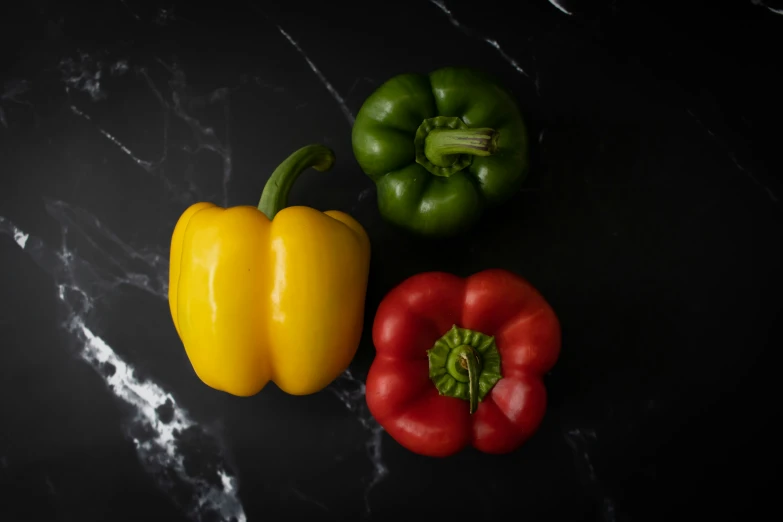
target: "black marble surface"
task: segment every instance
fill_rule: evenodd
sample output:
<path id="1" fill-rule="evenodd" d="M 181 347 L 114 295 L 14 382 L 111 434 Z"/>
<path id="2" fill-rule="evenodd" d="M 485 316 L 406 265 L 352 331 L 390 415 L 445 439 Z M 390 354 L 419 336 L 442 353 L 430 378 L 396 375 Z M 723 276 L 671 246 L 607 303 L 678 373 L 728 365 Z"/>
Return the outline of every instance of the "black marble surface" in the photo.
<path id="1" fill-rule="evenodd" d="M 747 519 L 774 502 L 772 480 L 781 448 L 773 426 L 779 419 L 777 371 L 768 347 L 780 345 L 781 229 L 783 3 L 770 1 L 700 2 L 517 2 L 518 15 L 497 0 L 470 2 L 205 3 L 116 0 L 104 2 L 37 2 L 3 7 L 0 125 L 0 521 L 399 519 L 403 517 L 540 520 L 667 520 L 674 517 Z M 167 307 L 168 249 L 173 224 L 187 205 L 202 199 L 230 205 L 255 203 L 270 172 L 290 151 L 316 141 L 334 148 L 339 163 L 329 175 L 307 171 L 293 189 L 291 203 L 351 212 L 371 235 L 373 256 L 367 302 L 367 326 L 384 292 L 415 272 L 444 269 L 464 276 L 488 267 L 510 268 L 529 279 L 550 301 L 563 323 L 563 355 L 547 379 L 550 408 L 538 433 L 520 451 L 492 457 L 470 450 L 448 459 L 429 459 L 407 452 L 381 431 L 366 410 L 361 384 L 374 355 L 368 327 L 350 370 L 319 395 L 290 398 L 271 385 L 252 398 L 240 399 L 209 389 L 196 379 L 174 330 Z M 480 67 L 499 77 L 519 99 L 533 137 L 533 169 L 524 189 L 511 203 L 486 215 L 479 230 L 452 242 L 417 241 L 379 219 L 374 187 L 352 158 L 350 126 L 363 100 L 386 79 L 400 72 L 425 72 L 447 64 Z"/>

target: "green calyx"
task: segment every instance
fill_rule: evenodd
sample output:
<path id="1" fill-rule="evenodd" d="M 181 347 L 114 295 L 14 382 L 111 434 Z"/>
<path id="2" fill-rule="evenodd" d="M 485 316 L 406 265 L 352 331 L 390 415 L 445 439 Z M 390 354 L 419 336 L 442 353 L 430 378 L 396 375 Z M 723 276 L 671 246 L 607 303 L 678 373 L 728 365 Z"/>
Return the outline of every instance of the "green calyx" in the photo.
<path id="1" fill-rule="evenodd" d="M 303 171 L 311 167 L 318 171 L 322 172 L 330 170 L 334 164 L 335 158 L 333 151 L 323 145 L 313 144 L 301 148 L 293 153 L 276 168 L 265 185 L 258 207 L 271 221 L 279 211 L 286 207 L 289 194 L 294 182 Z"/>
<path id="2" fill-rule="evenodd" d="M 489 128 L 469 128 L 459 117 L 438 116 L 424 120 L 417 130 L 414 139 L 416 162 L 424 167 L 433 175 L 448 177 L 470 165 L 474 156 L 490 156 L 497 151 L 498 132 Z"/>
<path id="3" fill-rule="evenodd" d="M 469 401 L 471 414 L 475 412 L 478 406 L 478 402 L 482 401 L 496 383 L 502 378 L 500 357 L 494 338 L 472 330 L 459 328 L 455 324 L 447 333 L 437 340 L 431 349 L 427 351 L 429 362 L 429 375 L 440 395 L 458 398 Z"/>

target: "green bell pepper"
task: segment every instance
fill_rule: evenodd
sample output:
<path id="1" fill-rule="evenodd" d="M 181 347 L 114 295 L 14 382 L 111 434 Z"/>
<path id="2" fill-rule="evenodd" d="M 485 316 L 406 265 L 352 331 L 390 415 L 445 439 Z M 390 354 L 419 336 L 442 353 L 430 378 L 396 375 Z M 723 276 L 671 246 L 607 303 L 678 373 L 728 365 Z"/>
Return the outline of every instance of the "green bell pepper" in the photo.
<path id="1" fill-rule="evenodd" d="M 365 100 L 357 116 L 352 132 L 353 152 L 361 168 L 377 185 L 379 212 L 388 221 L 423 236 L 453 236 L 465 230 L 478 221 L 485 208 L 503 203 L 518 191 L 529 169 L 527 130 L 521 114 L 511 94 L 486 75 L 478 71 L 461 68 L 442 68 L 427 75 L 402 74 L 389 79 Z"/>

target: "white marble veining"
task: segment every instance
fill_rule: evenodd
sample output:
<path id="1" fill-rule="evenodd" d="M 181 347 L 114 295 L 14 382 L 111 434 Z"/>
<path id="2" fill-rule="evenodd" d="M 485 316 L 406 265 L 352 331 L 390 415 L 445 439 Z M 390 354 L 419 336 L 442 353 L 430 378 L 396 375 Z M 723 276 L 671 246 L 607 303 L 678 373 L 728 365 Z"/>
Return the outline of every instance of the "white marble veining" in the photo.
<path id="1" fill-rule="evenodd" d="M 716 141 L 727 154 L 737 169 L 750 179 L 756 185 L 764 191 L 773 203 L 779 203 L 779 198 L 770 187 L 765 184 L 752 172 L 742 164 L 740 163 L 735 154 L 728 145 L 697 117 L 691 109 L 686 109 L 689 116 L 699 124 L 712 139 Z"/>
<path id="2" fill-rule="evenodd" d="M 189 417 L 185 410 L 177 404 L 172 395 L 153 382 L 136 380 L 131 362 L 123 360 L 106 342 L 91 331 L 85 314 L 94 310 L 98 295 L 105 296 L 125 286 L 133 286 L 164 300 L 168 298 L 168 258 L 164 247 L 137 248 L 123 241 L 96 217 L 63 201 L 46 200 L 46 211 L 62 225 L 63 245 L 57 252 L 22 231 L 5 218 L 0 218 L 1 231 L 7 234 L 56 280 L 60 300 L 68 306 L 69 318 L 64 327 L 83 345 L 82 357 L 103 376 L 108 386 L 116 396 L 135 407 L 137 414 L 130 427 L 142 425 L 154 435 L 145 440 L 133 439 L 141 460 L 152 474 L 158 476 L 163 468 L 175 473 L 193 490 L 192 505 L 182 507 L 195 520 L 201 520 L 204 512 L 218 513 L 222 520 L 245 520 L 236 482 L 223 461 L 218 467 L 220 482 L 214 485 L 202 477 L 188 477 L 182 464 L 187 446 L 179 447 L 176 435 L 184 430 L 197 430 L 200 437 L 212 437 Z M 170 117 L 179 118 L 191 128 L 195 147 L 184 146 L 185 151 L 195 154 L 202 150 L 217 154 L 223 161 L 223 198 L 226 205 L 233 161 L 228 124 L 230 88 L 221 88 L 199 98 L 187 93 L 186 75 L 179 64 L 157 61 L 170 75 L 168 94 L 158 88 L 147 68 L 131 65 L 125 59 L 109 63 L 81 52 L 77 61 L 67 57 L 60 62 L 61 79 L 67 93 L 78 91 L 88 94 L 92 101 L 98 102 L 109 97 L 100 80 L 106 74 L 122 75 L 131 70 L 144 80 L 159 103 L 164 115 L 162 133 L 163 155 L 153 160 L 141 158 L 116 135 L 96 124 L 85 108 L 69 104 L 72 114 L 92 124 L 98 133 L 113 144 L 145 172 L 159 175 L 172 197 L 182 196 L 181 186 L 166 176 L 162 166 L 167 158 Z M 373 470 L 365 485 L 364 497 L 366 513 L 370 513 L 370 492 L 388 473 L 381 450 L 383 430 L 370 415 L 364 399 L 364 383 L 348 369 L 329 388 L 351 412 L 355 413 L 360 424 L 368 432 L 367 455 Z M 223 104 L 226 129 L 222 141 L 211 125 L 205 124 L 186 110 L 192 101 Z M 100 263 L 86 263 L 67 248 L 67 236 L 75 231 L 93 247 Z M 304 58 L 335 99 L 348 120 L 353 124 L 353 116 L 342 98 L 292 38 L 280 27 L 281 32 Z M 156 410 L 163 405 L 174 412 L 170 423 L 162 422 Z M 365 199 L 374 188 L 359 193 L 358 201 Z M 198 187 L 190 186 L 190 195 L 199 193 Z M 167 489 L 162 480 L 158 485 Z"/>
<path id="3" fill-rule="evenodd" d="M 752 4 L 763 7 L 765 8 L 771 12 L 779 15 L 783 15 L 783 8 L 775 7 L 767 5 L 766 3 L 761 0 L 751 0 Z"/>
<path id="4" fill-rule="evenodd" d="M 151 380 L 138 378 L 133 366 L 87 326 L 87 317 L 103 292 L 128 284 L 148 291 L 156 297 L 165 296 L 165 286 L 158 277 L 157 284 L 146 274 L 134 273 L 126 270 L 131 262 L 140 262 L 153 274 L 164 272 L 167 266 L 159 255 L 136 249 L 121 241 L 96 218 L 63 202 L 47 202 L 47 210 L 61 224 L 62 244 L 59 249 L 51 248 L 4 217 L 0 217 L 0 232 L 11 237 L 32 259 L 54 279 L 58 296 L 68 314 L 63 326 L 80 344 L 79 355 L 102 377 L 108 388 L 117 398 L 132 407 L 136 415 L 127 421 L 126 433 L 135 446 L 141 464 L 156 480 L 159 487 L 165 491 L 187 488 L 191 496 L 182 509 L 195 521 L 215 520 L 245 522 L 246 516 L 238 494 L 238 481 L 221 454 L 199 455 L 199 459 L 210 458 L 210 468 L 188 465 L 189 449 L 193 441 L 209 439 L 217 443 L 209 446 L 222 447 L 219 439 L 195 421 L 170 393 Z M 80 233 L 95 249 L 95 253 L 105 255 L 100 266 L 88 263 L 69 248 L 68 239 L 71 232 Z M 218 481 L 210 477 L 212 466 L 217 470 Z M 114 252 L 107 252 L 108 244 L 114 247 Z M 127 256 L 118 256 L 116 252 L 124 252 Z"/>
<path id="5" fill-rule="evenodd" d="M 559 10 L 565 14 L 569 15 L 573 15 L 573 13 L 563 4 L 562 0 L 549 0 L 549 2 Z"/>
<path id="6" fill-rule="evenodd" d="M 566 432 L 565 437 L 566 442 L 572 450 L 576 458 L 580 460 L 587 470 L 588 476 L 591 481 L 596 481 L 596 475 L 587 447 L 588 443 L 596 440 L 597 436 L 595 430 L 589 429 L 571 429 Z"/>
<path id="7" fill-rule="evenodd" d="M 364 382 L 354 376 L 350 369 L 347 369 L 329 388 L 351 412 L 355 413 L 361 425 L 368 432 L 369 437 L 366 443 L 367 455 L 373 466 L 373 473 L 365 487 L 364 497 L 366 514 L 371 513 L 370 494 L 373 488 L 389 474 L 389 470 L 383 458 L 382 447 L 383 434 L 385 430 L 381 427 L 370 413 L 365 400 L 366 387 Z"/>
<path id="8" fill-rule="evenodd" d="M 149 161 L 138 158 L 124 145 L 115 137 L 110 133 L 102 128 L 98 127 L 98 131 L 105 137 L 115 144 L 139 166 L 148 172 L 152 170 L 154 165 Z M 90 122 L 92 122 L 91 117 L 83 112 L 74 105 L 71 105 L 70 108 L 73 113 L 85 119 Z"/>
<path id="9" fill-rule="evenodd" d="M 101 263 L 91 265 L 85 264 L 84 268 L 89 268 L 92 280 L 91 285 L 99 285 L 106 292 L 125 286 L 132 286 L 165 300 L 168 298 L 168 274 L 169 262 L 166 247 L 134 247 L 123 241 L 97 218 L 85 210 L 58 200 L 45 200 L 46 212 L 64 227 L 64 233 L 76 232 L 88 241 Z M 69 252 L 67 248 L 63 247 L 63 252 Z"/>
<path id="10" fill-rule="evenodd" d="M 23 105 L 32 106 L 29 102 L 23 100 L 19 97 L 30 89 L 30 84 L 25 80 L 11 80 L 4 83 L 3 90 L 0 96 L 0 123 L 3 127 L 8 128 L 8 123 L 3 106 L 4 103 L 9 103 L 17 105 Z"/>
<path id="11" fill-rule="evenodd" d="M 614 500 L 604 492 L 600 481 L 596 473 L 590 453 L 591 447 L 597 440 L 596 430 L 590 429 L 575 428 L 567 430 L 564 434 L 565 441 L 571 449 L 575 459 L 579 466 L 583 468 L 587 476 L 587 480 L 597 491 L 601 506 L 601 511 L 604 522 L 616 522 L 616 508 Z"/>
<path id="12" fill-rule="evenodd" d="M 126 9 L 133 18 L 138 21 L 142 21 L 141 20 L 140 16 L 133 11 L 127 3 L 126 0 L 120 0 L 120 2 Z"/>
<path id="13" fill-rule="evenodd" d="M 348 107 L 344 99 L 308 56 L 297 42 L 281 27 L 277 26 L 278 30 L 294 48 L 305 60 L 312 71 L 318 78 L 337 103 L 340 109 L 343 113 L 350 126 L 354 126 L 355 118 L 352 112 Z"/>
<path id="14" fill-rule="evenodd" d="M 495 49 L 506 62 L 519 73 L 527 77 L 531 76 L 520 66 L 518 62 L 505 52 L 497 41 L 497 40 L 483 36 L 479 36 L 480 39 Z M 468 35 L 472 35 L 476 33 L 474 30 L 469 29 L 456 19 L 451 11 L 442 0 L 430 0 L 430 2 L 443 12 L 448 18 L 451 24 L 455 27 Z"/>
<path id="15" fill-rule="evenodd" d="M 23 232 L 18 229 L 13 229 L 13 237 L 17 244 L 23 249 L 24 249 L 29 238 L 29 234 Z"/>
<path id="16" fill-rule="evenodd" d="M 146 171 L 160 176 L 168 192 L 182 204 L 192 204 L 202 191 L 192 183 L 185 189 L 166 177 L 161 166 L 167 159 L 169 147 L 169 131 L 172 116 L 181 120 L 190 128 L 194 145 L 183 145 L 182 149 L 194 155 L 204 151 L 218 155 L 222 162 L 222 204 L 228 207 L 228 187 L 232 176 L 233 162 L 230 128 L 230 98 L 231 88 L 220 88 L 201 96 L 188 94 L 186 75 L 176 61 L 169 64 L 158 58 L 157 62 L 169 73 L 169 93 L 164 95 L 150 75 L 146 67 L 132 67 L 125 58 L 110 64 L 81 52 L 78 63 L 71 58 L 63 59 L 59 64 L 66 93 L 72 90 L 86 92 L 94 102 L 106 99 L 109 95 L 102 86 L 100 79 L 106 71 L 117 76 L 132 70 L 144 80 L 160 105 L 163 117 L 161 136 L 163 143 L 162 157 L 154 159 L 141 158 L 125 145 L 120 137 L 95 124 L 88 110 L 71 103 L 70 108 L 72 113 L 94 124 L 97 131 L 119 148 L 137 165 Z M 218 105 L 222 110 L 224 117 L 223 138 L 219 137 L 213 126 L 204 124 L 185 108 L 191 106 Z"/>
<path id="17" fill-rule="evenodd" d="M 108 96 L 101 84 L 105 74 L 119 76 L 128 72 L 127 63 L 108 65 L 99 57 L 94 57 L 87 53 L 80 52 L 77 60 L 71 57 L 63 58 L 59 64 L 59 68 L 66 92 L 72 90 L 81 91 L 89 94 L 93 101 L 99 101 L 104 99 Z"/>
<path id="18" fill-rule="evenodd" d="M 166 117 L 164 128 L 164 152 L 168 146 L 168 135 L 169 115 L 173 114 L 188 125 L 196 142 L 196 148 L 186 147 L 185 150 L 194 154 L 204 150 L 218 155 L 222 161 L 222 186 L 223 206 L 228 206 L 228 187 L 232 176 L 233 158 L 231 140 L 230 113 L 230 88 L 219 88 L 203 96 L 192 96 L 187 93 L 187 81 L 185 71 L 175 62 L 169 64 L 158 58 L 157 62 L 165 68 L 172 77 L 169 81 L 170 93 L 169 97 L 163 95 L 144 67 L 139 67 L 137 72 L 145 78 L 148 86 L 160 103 Z M 224 119 L 224 138 L 220 139 L 212 126 L 204 124 L 186 110 L 187 103 L 197 102 L 201 104 L 219 104 L 222 108 Z"/>
<path id="19" fill-rule="evenodd" d="M 323 503 L 305 494 L 296 487 L 289 488 L 290 492 L 294 494 L 297 498 L 303 501 L 307 502 L 316 506 L 323 511 L 328 512 L 330 511 L 328 507 Z"/>

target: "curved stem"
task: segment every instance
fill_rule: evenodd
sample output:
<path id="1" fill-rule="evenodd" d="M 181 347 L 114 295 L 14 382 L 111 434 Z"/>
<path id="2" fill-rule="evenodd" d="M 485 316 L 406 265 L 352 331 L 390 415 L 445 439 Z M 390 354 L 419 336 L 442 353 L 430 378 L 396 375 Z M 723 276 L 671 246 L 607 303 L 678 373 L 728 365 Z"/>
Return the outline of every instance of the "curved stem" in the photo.
<path id="1" fill-rule="evenodd" d="M 468 401 L 471 414 L 477 411 L 478 405 L 502 377 L 501 368 L 501 359 L 494 338 L 477 331 L 459 328 L 455 325 L 438 340 L 431 349 L 427 350 L 429 365 L 429 376 L 438 391 L 439 395 L 457 398 Z"/>
<path id="2" fill-rule="evenodd" d="M 437 116 L 424 120 L 417 130 L 414 139 L 415 161 L 435 176 L 448 177 L 468 167 L 472 162 L 474 156 L 490 156 L 498 151 L 499 132 L 490 128 L 470 128 L 460 117 L 444 116 Z"/>
<path id="3" fill-rule="evenodd" d="M 440 167 L 447 167 L 453 164 L 461 154 L 477 156 L 488 156 L 494 154 L 497 150 L 498 132 L 490 128 L 467 129 L 435 129 L 429 132 L 425 139 L 424 153 L 428 160 L 433 164 Z"/>
<path id="4" fill-rule="evenodd" d="M 478 409 L 479 393 L 479 361 L 478 356 L 470 346 L 469 349 L 460 354 L 460 365 L 467 370 L 468 374 L 469 402 L 469 412 L 471 415 Z"/>
<path id="5" fill-rule="evenodd" d="M 303 147 L 292 154 L 277 167 L 268 180 L 263 191 L 257 208 L 271 220 L 281 210 L 287 206 L 288 195 L 295 181 L 304 170 L 311 167 L 318 171 L 323 172 L 331 169 L 335 161 L 334 153 L 327 147 L 318 144 L 314 144 Z"/>

